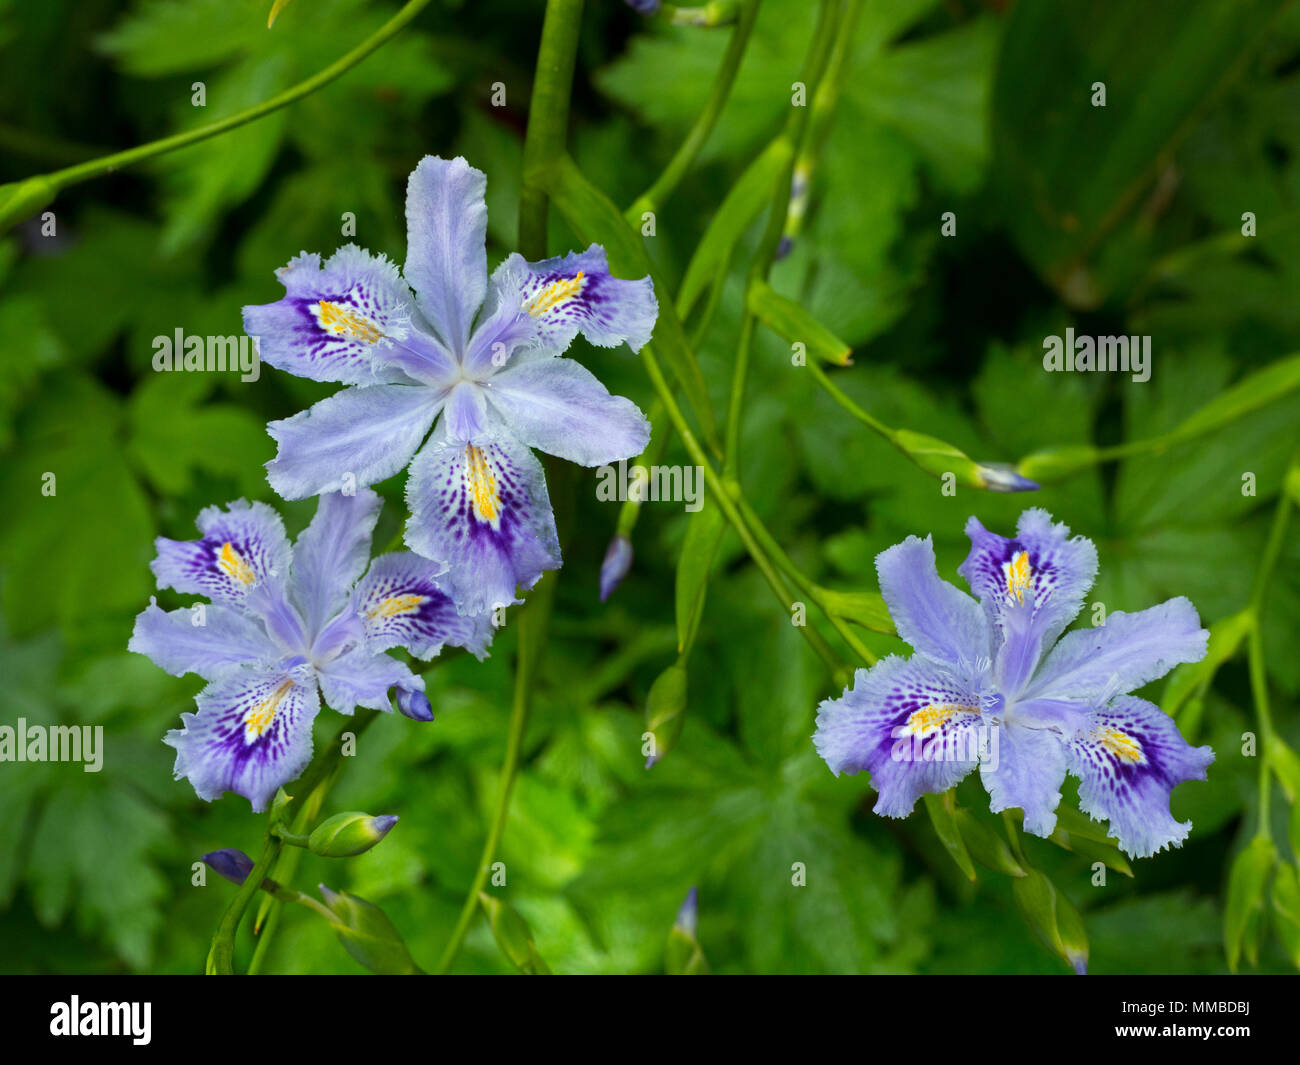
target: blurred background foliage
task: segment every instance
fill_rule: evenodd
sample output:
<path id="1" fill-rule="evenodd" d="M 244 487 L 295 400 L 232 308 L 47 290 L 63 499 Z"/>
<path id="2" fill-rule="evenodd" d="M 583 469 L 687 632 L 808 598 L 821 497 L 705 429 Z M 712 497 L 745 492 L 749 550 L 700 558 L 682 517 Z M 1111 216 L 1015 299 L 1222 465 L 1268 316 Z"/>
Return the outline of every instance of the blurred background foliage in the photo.
<path id="1" fill-rule="evenodd" d="M 0 242 L 0 540 L 0 722 L 103 724 L 108 752 L 99 775 L 68 765 L 0 764 L 0 969 L 11 972 L 198 971 L 230 886 L 191 887 L 191 862 L 218 846 L 256 850 L 263 823 L 238 796 L 208 805 L 171 777 L 172 752 L 160 743 L 201 683 L 169 677 L 125 648 L 134 615 L 149 601 L 153 536 L 190 537 L 200 508 L 242 496 L 276 502 L 295 534 L 313 506 L 275 500 L 260 468 L 274 453 L 263 428 L 333 390 L 265 368 L 260 380 L 150 371 L 155 335 L 239 335 L 241 305 L 279 298 L 273 271 L 301 249 L 331 252 L 351 211 L 359 244 L 402 261 L 404 178 L 423 154 L 463 155 L 488 174 L 491 260 L 514 248 L 522 137 L 543 5 L 523 0 L 436 3 L 372 58 L 301 103 L 215 140 L 62 194 L 53 238 L 29 222 Z M 836 384 L 885 422 L 940 436 L 981 460 L 1010 460 L 1050 444 L 1116 443 L 1165 431 L 1243 375 L 1300 348 L 1300 10 L 1285 2 L 870 0 L 858 23 L 840 108 L 815 174 L 808 224 L 772 279 L 855 349 Z M 973 885 L 947 856 L 922 808 L 904 823 L 876 818 L 865 778 L 833 778 L 810 745 L 816 702 L 832 694 L 829 679 L 727 532 L 690 669 L 689 721 L 674 751 L 648 772 L 640 755 L 646 690 L 676 653 L 671 587 L 686 518 L 679 504 L 647 504 L 635 534 L 636 566 L 608 605 L 597 604 L 597 571 L 617 516 L 588 471 L 553 481 L 566 555 L 504 845 L 508 899 L 528 920 L 540 954 L 555 972 L 661 971 L 666 933 L 688 888 L 699 885 L 699 937 L 713 971 L 1064 972 L 1017 916 L 1008 878 L 983 871 Z M 1128 611 L 1185 593 L 1209 624 L 1244 607 L 1300 423 L 1294 395 L 1188 445 L 1090 470 L 1032 496 L 990 496 L 962 487 L 955 498 L 848 417 L 764 334 L 752 365 L 740 474 L 753 507 L 796 561 L 822 585 L 874 591 L 874 554 L 908 534 L 934 532 L 941 573 L 954 580 L 968 513 L 1007 533 L 1024 505 L 1041 505 L 1098 543 L 1102 573 L 1089 601 Z M 268 0 L 0 0 L 0 180 L 13 181 L 212 120 L 270 96 L 342 55 L 397 10 L 389 0 L 294 0 L 267 30 Z M 436 725 L 380 720 L 362 739 L 327 807 L 401 814 L 401 824 L 376 850 L 345 864 L 307 856 L 294 883 L 349 889 L 383 906 L 424 965 L 441 952 L 474 871 L 504 749 L 515 635 L 507 625 L 484 665 L 462 656 L 427 672 Z M 1180 725 L 1219 754 L 1208 783 L 1180 787 L 1173 811 L 1196 822 L 1188 844 L 1093 886 L 1089 853 L 1028 839 L 1026 854 L 1084 914 L 1095 972 L 1222 972 L 1226 870 L 1256 827 L 1258 759 L 1241 757 L 1242 733 L 1255 728 L 1245 665 L 1237 655 Z M 570 149 L 587 177 L 621 207 L 652 182 L 700 112 L 728 36 L 641 19 L 616 0 L 587 0 L 575 87 Z M 723 196 L 782 123 L 814 19 L 808 0 L 765 0 L 734 94 L 695 168 L 660 212 L 648 250 L 674 285 Z M 1300 537 L 1290 536 L 1269 591 L 1263 640 L 1279 730 L 1298 745 Z M 1151 334 L 1153 376 L 1044 374 L 1041 341 L 1070 327 L 1089 335 Z M 321 920 L 289 912 L 267 959 L 271 972 L 358 971 Z M 725 408 L 750 231 L 698 355 L 717 408 Z M 582 347 L 574 350 L 611 388 L 649 407 L 651 388 L 631 355 Z M 480 919 L 458 964 L 469 971 L 509 969 Z M 1289 969 L 1285 937 L 1262 936 L 1260 969 Z M 375 542 L 386 543 L 405 512 L 396 478 Z M 552 211 L 552 252 L 578 243 Z M 864 633 L 876 653 L 903 650 L 894 638 Z M 968 779 L 957 800 L 980 809 L 979 783 Z M 57 472 L 57 497 L 40 494 L 42 472 Z M 1257 215 L 1258 236 L 1240 237 L 1244 211 Z M 944 211 L 956 212 L 956 236 L 939 236 Z M 206 83 L 207 107 L 190 105 L 193 82 Z"/>

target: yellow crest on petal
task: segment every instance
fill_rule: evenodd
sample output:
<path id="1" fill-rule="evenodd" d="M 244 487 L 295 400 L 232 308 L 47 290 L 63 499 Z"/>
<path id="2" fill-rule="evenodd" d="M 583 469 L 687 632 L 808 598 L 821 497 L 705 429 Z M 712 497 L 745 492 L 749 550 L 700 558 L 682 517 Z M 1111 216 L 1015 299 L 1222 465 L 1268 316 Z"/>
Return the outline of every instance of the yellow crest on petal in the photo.
<path id="1" fill-rule="evenodd" d="M 416 594 L 405 594 L 387 597 L 366 612 L 369 618 L 376 619 L 400 616 L 416 612 L 423 603 L 427 602 L 429 597 Z"/>
<path id="2" fill-rule="evenodd" d="M 327 331 L 372 344 L 384 339 L 385 335 L 374 323 L 354 310 L 333 302 L 319 300 L 317 306 L 316 317 L 321 328 Z"/>
<path id="3" fill-rule="evenodd" d="M 478 519 L 489 522 L 496 522 L 500 511 L 500 502 L 496 475 L 483 451 L 472 444 L 465 447 L 465 479 L 466 487 Z"/>
<path id="4" fill-rule="evenodd" d="M 1141 746 L 1137 739 L 1119 730 L 1107 727 L 1103 727 L 1096 730 L 1093 734 L 1093 738 L 1105 749 L 1121 761 L 1135 764 L 1145 761 Z"/>
<path id="5" fill-rule="evenodd" d="M 1002 564 L 1007 583 L 1008 596 L 1018 603 L 1023 603 L 1025 594 L 1032 590 L 1034 577 L 1027 553 L 1022 550 L 1015 555 L 1010 562 Z"/>
<path id="6" fill-rule="evenodd" d="M 568 301 L 580 293 L 585 283 L 585 272 L 579 271 L 574 278 L 554 281 L 537 292 L 524 303 L 525 308 L 531 316 L 537 317 L 558 305 Z"/>
<path id="7" fill-rule="evenodd" d="M 246 743 L 251 743 L 264 734 L 274 721 L 279 705 L 293 687 L 293 680 L 285 680 L 279 685 L 265 698 L 246 712 L 243 719 Z"/>
<path id="8" fill-rule="evenodd" d="M 218 553 L 217 562 L 218 567 L 228 576 L 246 586 L 252 585 L 256 580 L 256 573 L 251 566 L 236 550 L 230 542 L 225 542 Z"/>

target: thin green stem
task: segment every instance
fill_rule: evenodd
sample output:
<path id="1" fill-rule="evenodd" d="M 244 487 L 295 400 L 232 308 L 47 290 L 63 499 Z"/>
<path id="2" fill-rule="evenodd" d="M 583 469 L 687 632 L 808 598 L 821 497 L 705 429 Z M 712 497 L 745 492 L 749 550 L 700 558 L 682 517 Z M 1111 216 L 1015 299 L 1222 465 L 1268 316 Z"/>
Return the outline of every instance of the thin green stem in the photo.
<path id="1" fill-rule="evenodd" d="M 645 346 L 641 353 L 652 383 L 689 454 L 703 471 L 711 493 L 740 537 L 745 547 L 785 611 L 791 608 L 791 599 L 783 580 L 763 551 L 741 515 L 732 497 L 732 492 L 715 470 L 677 403 L 654 354 L 653 343 Z M 827 666 L 835 683 L 841 687 L 848 683 L 848 671 L 840 658 L 815 629 L 805 625 L 798 629 Z"/>
<path id="2" fill-rule="evenodd" d="M 342 764 L 342 738 L 348 731 L 359 737 L 380 715 L 374 711 L 362 711 L 355 720 L 342 722 L 332 741 L 295 786 L 295 791 L 308 795 L 293 819 L 293 831 L 303 835 L 318 816 L 326 798 L 339 776 Z M 253 928 L 257 941 L 248 969 L 248 975 L 260 974 L 284 911 L 276 898 L 268 896 L 263 902 L 255 918 Z M 290 847 L 281 851 L 268 872 L 270 878 L 286 883 L 292 879 L 302 855 L 302 849 Z"/>
<path id="3" fill-rule="evenodd" d="M 757 18 L 759 0 L 740 0 L 735 26 L 705 105 L 685 139 L 659 177 L 625 210 L 625 217 L 632 225 L 640 227 L 643 212 L 659 210 L 680 182 L 705 145 L 729 99 Z"/>
<path id="4" fill-rule="evenodd" d="M 740 512 L 756 538 L 776 563 L 790 578 L 804 595 L 814 602 L 852 651 L 860 657 L 865 664 L 873 665 L 878 657 L 863 644 L 850 625 L 830 611 L 826 605 L 815 583 L 798 567 L 766 528 L 757 514 L 743 496 L 738 496 L 736 500 Z"/>
<path id="5" fill-rule="evenodd" d="M 492 817 L 473 882 L 467 893 L 455 927 L 435 970 L 439 974 L 446 973 L 454 962 L 479 906 L 479 893 L 484 889 L 490 868 L 500 843 L 509 812 L 511 796 L 519 765 L 535 677 L 538 653 L 541 647 L 554 593 L 555 579 L 544 580 L 532 595 L 518 622 L 518 649 L 514 692 L 505 753 Z"/>
<path id="6" fill-rule="evenodd" d="M 187 147 L 252 122 L 312 94 L 344 74 L 397 34 L 429 4 L 430 0 L 410 0 L 398 12 L 366 40 L 324 69 L 266 101 L 209 124 L 129 149 L 83 162 L 27 181 L 40 183 L 47 194 L 46 202 L 63 189 L 73 184 L 93 179 L 175 150 Z M 18 220 L 0 212 L 0 220 L 12 223 Z"/>
<path id="7" fill-rule="evenodd" d="M 745 300 L 735 357 L 724 443 L 724 471 L 728 477 L 736 478 L 739 466 L 739 449 L 748 372 L 755 322 L 748 300 L 750 288 L 757 282 L 767 279 L 778 252 L 790 201 L 795 162 L 793 155 L 776 181 L 766 229 L 761 238 L 746 279 Z M 841 25 L 843 10 L 841 0 L 821 0 L 818 10 L 818 19 L 805 61 L 801 78 L 805 93 L 815 99 L 829 59 L 837 28 Z M 802 143 L 808 122 L 809 106 L 793 107 L 783 134 L 796 146 Z"/>
<path id="8" fill-rule="evenodd" d="M 548 203 L 544 187 L 544 176 L 549 166 L 564 151 L 583 0 L 548 0 L 539 47 L 523 153 L 523 185 L 520 197 L 518 243 L 519 251 L 528 259 L 542 259 L 546 256 Z"/>
<path id="9" fill-rule="evenodd" d="M 1263 643 L 1263 609 L 1274 571 L 1283 547 L 1290 518 L 1291 504 L 1289 494 L 1284 485 L 1280 494 L 1263 554 L 1255 575 L 1250 602 L 1251 628 L 1247 638 L 1248 673 L 1263 749 L 1259 769 L 1259 818 L 1256 830 L 1256 838 L 1271 837 L 1270 822 L 1271 780 L 1270 749 L 1277 741 L 1270 706 Z M 1291 456 L 1285 471 L 1300 467 L 1300 447 Z"/>
<path id="10" fill-rule="evenodd" d="M 233 975 L 234 940 L 244 913 L 249 903 L 258 890 L 281 849 L 281 841 L 271 833 L 271 820 L 276 814 L 274 807 L 268 818 L 267 830 L 262 851 L 254 866 L 228 907 L 214 935 L 207 961 L 207 973 L 217 975 Z"/>

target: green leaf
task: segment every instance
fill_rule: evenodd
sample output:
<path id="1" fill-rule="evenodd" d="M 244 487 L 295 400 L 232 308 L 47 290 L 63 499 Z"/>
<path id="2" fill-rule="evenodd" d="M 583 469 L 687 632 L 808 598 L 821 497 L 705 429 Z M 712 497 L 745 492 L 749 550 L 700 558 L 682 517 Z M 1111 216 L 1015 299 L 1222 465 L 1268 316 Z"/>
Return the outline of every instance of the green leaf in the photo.
<path id="1" fill-rule="evenodd" d="M 1269 875 L 1277 861 L 1277 852 L 1272 840 L 1266 837 L 1255 837 L 1234 859 L 1229 873 L 1227 894 L 1224 909 L 1224 942 L 1229 968 L 1235 972 L 1243 951 L 1250 960 L 1254 958 L 1257 948 L 1258 923 L 1264 904 L 1264 896 Z"/>
<path id="2" fill-rule="evenodd" d="M 896 630 L 885 601 L 879 592 L 861 591 L 842 592 L 818 586 L 817 598 L 830 614 L 873 631 L 894 635 Z"/>
<path id="3" fill-rule="evenodd" d="M 335 916 L 334 929 L 340 941 L 351 956 L 369 971 L 382 974 L 408 975 L 421 972 L 410 954 L 398 930 L 382 909 L 365 899 L 349 892 L 334 892 L 321 884 L 320 889 L 326 905 Z"/>
<path id="4" fill-rule="evenodd" d="M 1013 893 L 1018 907 L 1027 924 L 1043 942 L 1079 974 L 1086 972 L 1089 950 L 1086 934 L 1077 910 L 1066 896 L 1060 892 L 1046 875 L 1035 869 L 1029 869 L 1026 876 L 1013 881 Z"/>
<path id="5" fill-rule="evenodd" d="M 1281 861 L 1276 868 L 1271 895 L 1274 924 L 1280 939 L 1293 965 L 1300 969 L 1300 883 L 1295 866 Z"/>
<path id="6" fill-rule="evenodd" d="M 851 347 L 833 334 L 798 303 L 778 293 L 765 281 L 757 279 L 750 283 L 747 299 L 748 309 L 758 320 L 792 345 L 802 345 L 806 353 L 825 362 L 843 366 L 851 362 Z"/>
<path id="7" fill-rule="evenodd" d="M 1170 443 L 1199 437 L 1229 424 L 1284 397 L 1300 387 L 1300 352 L 1275 361 L 1263 369 L 1250 373 L 1225 390 L 1182 422 L 1168 435 Z"/>
<path id="8" fill-rule="evenodd" d="M 1265 756 L 1271 769 L 1277 777 L 1289 802 L 1294 804 L 1300 794 L 1300 758 L 1295 751 L 1277 736 L 1273 735 L 1265 739 Z"/>
<path id="9" fill-rule="evenodd" d="M 1177 716 L 1179 710 L 1195 692 L 1207 686 L 1221 666 L 1234 656 L 1253 624 L 1253 615 L 1248 609 L 1215 621 L 1211 626 L 1206 656 L 1197 662 L 1180 664 L 1169 676 L 1161 703 L 1162 708 L 1172 716 Z"/>
<path id="10" fill-rule="evenodd" d="M 925 794 L 923 798 L 937 836 L 945 848 L 966 877 L 973 883 L 977 878 L 976 872 L 954 816 L 954 804 L 953 795 L 950 790 L 942 795 Z"/>
<path id="11" fill-rule="evenodd" d="M 655 764 L 673 748 L 684 724 L 687 696 L 687 672 L 683 663 L 679 660 L 661 673 L 653 683 L 647 697 L 645 713 L 646 731 L 650 733 L 652 746 L 647 764 Z"/>
<path id="12" fill-rule="evenodd" d="M 675 607 L 679 654 L 687 654 L 693 645 L 705 604 L 708 578 L 728 523 L 716 500 L 706 500 L 706 505 L 686 519 L 686 532 L 676 572 Z"/>
<path id="13" fill-rule="evenodd" d="M 732 185 L 711 219 L 691 258 L 678 291 L 676 309 L 680 320 L 686 320 L 706 287 L 726 271 L 736 244 L 772 199 L 776 180 L 789 163 L 793 150 L 788 140 L 778 136 L 748 166 L 737 181 Z"/>
<path id="14" fill-rule="evenodd" d="M 520 914 L 509 904 L 485 892 L 479 891 L 479 901 L 488 917 L 493 936 L 506 957 L 520 972 L 531 975 L 548 975 L 550 970 L 537 952 L 528 924 Z"/>
<path id="15" fill-rule="evenodd" d="M 192 488 L 195 469 L 235 480 L 243 494 L 258 495 L 264 491 L 264 464 L 273 457 L 273 444 L 262 419 L 233 404 L 200 404 L 212 387 L 211 374 L 159 373 L 141 383 L 133 392 L 127 412 L 131 430 L 127 453 L 161 492 L 172 496 L 185 494 Z"/>
<path id="16" fill-rule="evenodd" d="M 969 810 L 958 808 L 952 813 L 962 838 L 972 858 L 993 871 L 1021 879 L 1027 875 L 1026 870 L 1012 853 L 1006 842 L 999 833 L 975 817 Z"/>
<path id="17" fill-rule="evenodd" d="M 1139 6 L 1120 0 L 1026 0 L 1012 9 L 999 57 L 993 95 L 994 187 L 1001 199 L 1002 216 L 1024 254 L 1071 305 L 1090 308 L 1100 305 L 1120 280 L 1096 268 L 1088 257 L 1137 204 L 1203 109 L 1228 80 L 1240 72 L 1282 4 L 1279 0 L 1227 5 L 1211 0 Z M 1093 106 L 1093 85 L 1105 83 L 1106 106 Z M 1138 265 L 1130 261 L 1116 267 L 1130 272 Z"/>
<path id="18" fill-rule="evenodd" d="M 3 596 L 12 631 L 22 634 L 56 622 L 70 629 L 80 622 L 104 617 L 106 612 L 142 606 L 153 583 L 148 568 L 154 529 L 145 497 L 122 456 L 121 417 L 117 399 L 89 378 L 72 372 L 63 378 L 59 389 L 38 394 L 18 423 L 24 450 L 0 466 L 0 492 L 7 504 L 0 511 L 0 537 L 5 543 Z"/>

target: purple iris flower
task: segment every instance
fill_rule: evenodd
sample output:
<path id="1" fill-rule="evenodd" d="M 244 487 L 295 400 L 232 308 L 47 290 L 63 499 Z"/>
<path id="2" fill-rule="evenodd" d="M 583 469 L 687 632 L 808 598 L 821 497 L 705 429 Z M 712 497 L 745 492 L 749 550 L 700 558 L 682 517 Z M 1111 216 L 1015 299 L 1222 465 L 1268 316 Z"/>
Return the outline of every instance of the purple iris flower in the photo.
<path id="1" fill-rule="evenodd" d="M 443 584 L 461 612 L 469 614 L 516 602 L 516 585 L 531 589 L 544 571 L 560 567 L 561 557 L 542 468 L 531 447 L 589 467 L 639 455 L 649 438 L 649 424 L 633 402 L 610 394 L 588 370 L 562 355 L 579 332 L 595 345 L 642 347 L 649 339 L 658 313 L 652 282 L 613 279 L 601 246 L 532 264 L 513 253 L 488 277 L 486 255 L 485 176 L 462 160 L 425 157 L 410 176 L 407 194 L 408 254 L 402 277 L 393 263 L 348 244 L 322 264 L 319 255 L 302 253 L 278 273 L 287 293 L 278 303 L 244 307 L 244 325 L 266 362 L 296 375 L 350 386 L 292 418 L 269 423 L 279 451 L 267 467 L 270 484 L 286 500 L 384 481 L 408 465 L 406 544 L 415 552 L 449 567 Z"/>
<path id="2" fill-rule="evenodd" d="M 176 749 L 175 778 L 188 777 L 200 797 L 210 801 L 230 790 L 249 798 L 254 810 L 262 811 L 280 786 L 297 777 L 311 760 L 313 722 L 322 701 L 346 715 L 358 706 L 390 711 L 389 690 L 396 687 L 400 701 L 423 700 L 424 680 L 385 651 L 400 645 L 422 660 L 435 656 L 446 643 L 467 648 L 483 658 L 492 630 L 489 618 L 461 616 L 437 584 L 438 566 L 410 552 L 384 554 L 368 564 L 371 536 L 383 501 L 373 490 L 363 488 L 353 495 L 322 495 L 313 521 L 291 547 L 279 515 L 266 504 L 241 501 L 203 509 L 196 522 L 203 538 L 184 542 L 159 537 L 152 567 L 160 588 L 208 596 L 212 602 L 165 613 L 154 602 L 138 616 L 129 646 L 175 676 L 195 672 L 210 683 L 196 696 L 197 714 L 182 714 L 183 729 L 170 731 L 164 741 Z"/>
<path id="3" fill-rule="evenodd" d="M 900 635 L 916 652 L 910 659 L 892 655 L 859 672 L 841 698 L 821 703 L 813 742 L 834 773 L 868 770 L 879 796 L 874 811 L 892 817 L 908 816 L 921 794 L 946 792 L 978 765 L 994 813 L 1016 806 L 1023 811 L 1025 830 L 1044 837 L 1052 833 L 1066 772 L 1079 779 L 1080 808 L 1097 820 L 1109 819 L 1110 833 L 1129 856 L 1146 857 L 1186 839 L 1192 824 L 1174 820 L 1169 809 L 1170 792 L 1181 781 L 1204 778 L 1214 755 L 1208 746 L 1192 748 L 1160 707 L 1127 693 L 1206 653 L 1208 637 L 1191 602 L 1180 597 L 1137 613 L 1111 612 L 1102 626 L 1062 633 L 1079 612 L 1097 571 L 1096 547 L 1039 508 L 1022 512 L 1014 540 L 989 532 L 973 516 L 965 527 L 973 548 L 959 570 L 979 601 L 938 577 L 931 539 L 911 537 L 876 557 L 880 587 Z"/>

